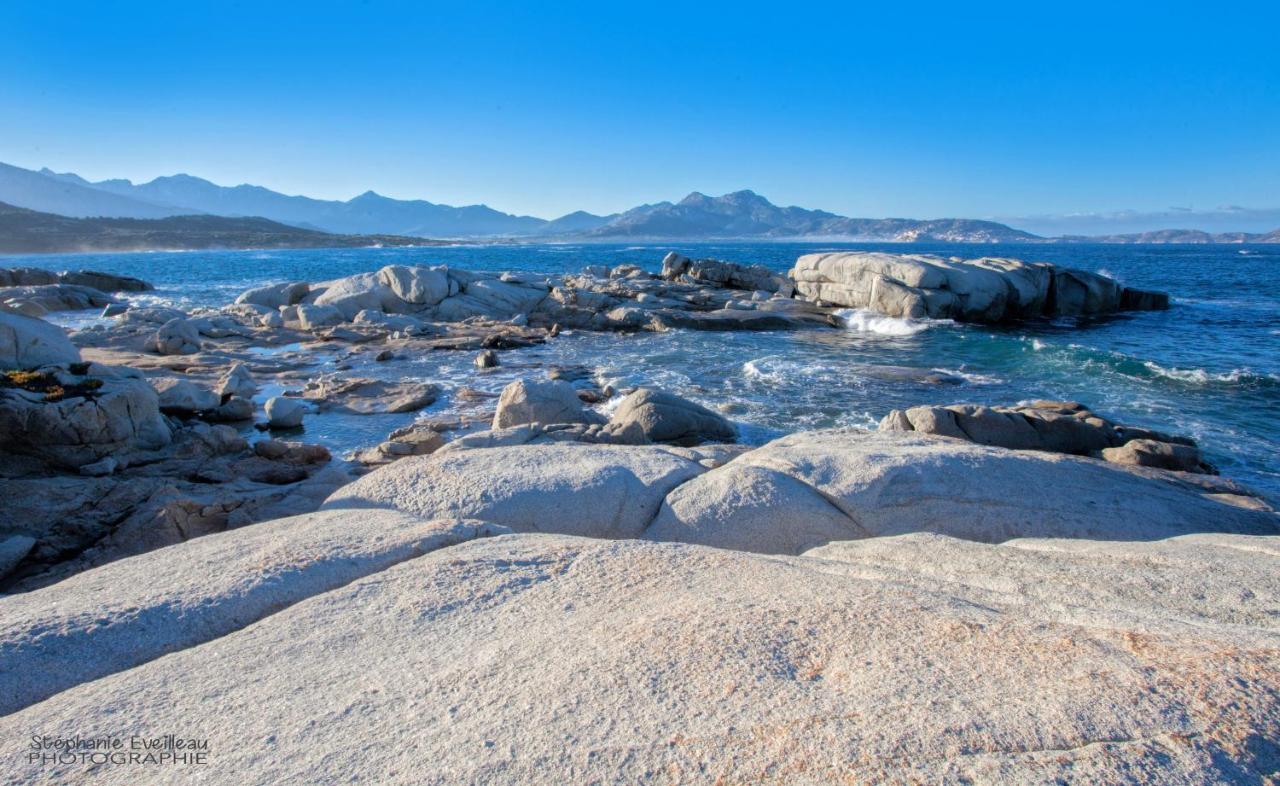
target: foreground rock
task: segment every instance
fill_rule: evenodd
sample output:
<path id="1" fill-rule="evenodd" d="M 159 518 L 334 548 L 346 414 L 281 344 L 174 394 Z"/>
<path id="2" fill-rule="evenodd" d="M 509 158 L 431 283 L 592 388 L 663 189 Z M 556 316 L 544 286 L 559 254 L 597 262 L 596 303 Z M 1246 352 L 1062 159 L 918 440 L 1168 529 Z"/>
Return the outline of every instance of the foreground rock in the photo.
<path id="1" fill-rule="evenodd" d="M 1127 310 L 1156 310 L 1168 308 L 1168 295 L 1128 288 L 1107 277 L 1084 271 L 1003 258 L 957 259 L 915 254 L 904 255 L 870 252 L 836 252 L 800 256 L 791 273 L 797 293 L 812 300 L 850 308 L 868 308 L 892 317 L 946 319 L 982 322 L 996 322 L 1043 317 L 1071 317 L 1101 315 Z"/>
<path id="2" fill-rule="evenodd" d="M 160 411 L 160 396 L 140 375 L 125 370 L 86 367 L 78 374 L 64 368 L 56 368 L 38 375 L 29 375 L 24 386 L 0 386 L 0 444 L 6 452 L 36 457 L 58 468 L 74 470 L 102 459 L 142 450 L 154 450 L 169 445 L 172 431 Z"/>
<path id="3" fill-rule="evenodd" d="M 1146 466 L 1179 471 L 1216 474 L 1216 470 L 1203 459 L 1194 441 L 1186 437 L 1168 435 L 1148 429 L 1119 425 L 1097 415 L 1081 404 L 1074 402 L 1037 401 L 1029 404 L 1011 407 L 990 407 L 975 405 L 925 406 L 893 411 L 878 424 L 881 431 L 908 431 L 952 437 L 982 444 L 1021 450 L 1041 450 L 1102 458 L 1116 463 Z"/>
<path id="4" fill-rule="evenodd" d="M 291 604 L 446 545 L 450 545 L 497 530 L 475 522 L 430 522 L 387 510 L 316 514 L 277 520 L 245 531 L 212 535 L 192 542 L 189 548 L 157 552 L 72 577 L 49 591 L 7 597 L 0 629 L 0 649 L 9 663 L 23 663 L 24 677 L 8 672 L 0 681 L 0 714 L 7 714 L 81 682 L 118 672 L 170 652 L 220 637 Z M 54 610 L 45 607 L 42 599 L 52 594 L 61 599 Z M 40 635 L 52 626 L 58 630 L 57 636 Z"/>
<path id="5" fill-rule="evenodd" d="M 0 694 L 16 704 L 67 688 L 0 720 L 5 738 L 28 740 L 32 729 L 69 729 L 81 736 L 155 736 L 158 730 L 209 740 L 209 777 L 214 782 L 547 783 L 636 783 L 663 777 L 679 783 L 986 782 L 1262 782 L 1280 767 L 1280 632 L 1273 610 L 1280 601 L 1280 546 L 1274 538 L 1197 536 L 1153 543 L 1016 541 L 996 546 L 923 535 L 833 544 L 804 557 L 770 557 L 692 546 L 522 535 L 467 541 L 399 562 L 414 549 L 443 545 L 430 527 L 383 520 L 373 548 L 331 526 L 280 525 L 269 538 L 237 546 L 239 534 L 207 539 L 106 568 L 30 596 L 3 599 L 8 668 L 0 673 Z M 133 783 L 186 778 L 190 768 L 33 763 L 15 754 L 7 766 L 14 781 Z M 118 669 L 133 664 L 123 641 L 170 654 L 97 679 L 104 662 Z M 140 588 L 163 566 L 173 566 L 152 593 Z M 39 640 L 51 619 L 66 638 Z"/>

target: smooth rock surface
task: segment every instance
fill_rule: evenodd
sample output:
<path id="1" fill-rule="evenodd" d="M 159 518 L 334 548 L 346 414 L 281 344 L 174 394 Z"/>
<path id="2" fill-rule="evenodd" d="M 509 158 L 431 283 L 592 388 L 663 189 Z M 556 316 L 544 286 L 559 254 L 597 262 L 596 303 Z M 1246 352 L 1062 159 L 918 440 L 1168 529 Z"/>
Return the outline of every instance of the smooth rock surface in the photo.
<path id="1" fill-rule="evenodd" d="M 31 369 L 46 365 L 73 363 L 80 360 L 80 351 L 71 342 L 62 328 L 40 319 L 13 313 L 0 312 L 0 369 Z"/>
<path id="2" fill-rule="evenodd" d="M 840 429 L 795 434 L 775 440 L 673 490 L 646 537 L 775 553 L 796 553 L 798 546 L 813 545 L 818 533 L 844 531 L 872 536 L 933 532 L 987 543 L 1029 537 L 1151 540 L 1197 532 L 1278 533 L 1280 520 L 1274 513 L 1227 505 L 1202 489 L 1169 476 L 1141 474 L 1102 461 L 1050 453 L 993 448 L 936 436 Z M 818 504 L 815 494 L 849 519 L 848 523 Z"/>
<path id="3" fill-rule="evenodd" d="M 163 731 L 210 740 L 209 782 L 546 783 L 827 783 L 930 782 L 1027 783 L 1258 783 L 1280 769 L 1280 634 L 1274 610 L 1280 599 L 1276 539 L 1217 536 L 1152 543 L 1017 542 L 994 546 L 921 535 L 830 546 L 808 557 L 769 557 L 690 546 L 516 534 L 443 548 L 314 596 L 217 639 L 72 688 L 0 720 L 0 736 L 15 742 L 8 773 L 17 782 L 61 783 L 80 779 L 119 784 L 187 779 L 192 770 L 151 768 L 29 764 L 15 749 L 37 729 L 151 737 Z M 56 611 L 54 588 L 21 610 L 34 626 Z M 197 615 L 225 620 L 218 606 Z M 171 627 L 166 608 L 156 630 Z M 121 613 L 105 606 L 104 621 Z"/>
<path id="4" fill-rule="evenodd" d="M 995 322 L 1042 317 L 1083 316 L 1112 313 L 1127 308 L 1167 309 L 1168 295 L 1131 290 L 1109 278 L 1089 272 L 1003 258 L 957 259 L 918 254 L 893 254 L 877 252 L 830 252 L 800 256 L 790 274 L 800 295 L 812 300 L 850 308 L 869 308 L 889 316 L 917 319 L 927 318 L 985 322 Z"/>
<path id="5" fill-rule="evenodd" d="M 638 537 L 657 512 L 663 498 L 673 488 L 706 470 L 702 465 L 672 449 L 660 447 L 571 444 L 523 445 L 459 451 L 442 451 L 429 456 L 406 458 L 377 470 L 332 494 L 323 508 L 391 508 L 430 518 L 471 518 L 494 522 L 518 532 L 552 532 L 606 538 Z"/>
<path id="6" fill-rule="evenodd" d="M 736 438 L 736 429 L 722 416 L 696 403 L 664 391 L 643 388 L 635 391 L 624 398 L 610 418 L 609 428 L 623 433 L 635 428 L 648 441 L 690 446 L 708 442 L 733 442 Z"/>
<path id="7" fill-rule="evenodd" d="M 75 684 L 101 677 L 229 633 L 301 600 L 430 551 L 500 530 L 479 522 L 427 521 L 395 511 L 364 510 L 335 513 L 318 512 L 256 525 L 247 529 L 204 536 L 178 547 L 161 549 L 82 573 L 49 588 L 4 598 L 0 627 L 0 657 L 9 668 L 0 669 L 0 714 L 7 714 Z"/>
<path id="8" fill-rule="evenodd" d="M 501 429 L 527 424 L 549 424 L 596 423 L 603 422 L 603 418 L 585 408 L 571 385 L 560 380 L 542 381 L 522 379 L 511 383 L 504 388 L 499 398 L 492 425 L 493 429 Z"/>

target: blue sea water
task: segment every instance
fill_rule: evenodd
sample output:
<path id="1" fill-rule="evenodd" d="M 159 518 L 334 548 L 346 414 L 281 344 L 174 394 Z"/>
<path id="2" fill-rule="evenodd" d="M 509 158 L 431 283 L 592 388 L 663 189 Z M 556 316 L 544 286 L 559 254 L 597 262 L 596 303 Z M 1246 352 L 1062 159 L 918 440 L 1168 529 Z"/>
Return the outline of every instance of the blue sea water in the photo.
<path id="1" fill-rule="evenodd" d="M 667 250 L 787 270 L 803 252 L 853 248 L 963 256 L 997 255 L 1043 261 L 1105 273 L 1129 285 L 1171 292 L 1173 303 L 1169 311 L 1131 314 L 1091 321 L 1061 321 L 998 327 L 879 319 L 865 314 L 851 315 L 848 329 L 753 333 L 676 332 L 627 336 L 576 331 L 541 347 L 504 353 L 502 369 L 477 375 L 467 353 L 438 352 L 395 366 L 394 373 L 437 381 L 449 392 L 464 386 L 494 392 L 515 377 L 549 365 L 585 365 L 595 372 L 597 383 L 658 385 L 727 411 L 749 442 L 758 443 L 787 432 L 836 425 L 872 426 L 891 409 L 927 403 L 1009 403 L 1038 398 L 1079 400 L 1116 421 L 1192 435 L 1222 472 L 1280 500 L 1280 246 L 963 245 L 836 243 L 688 243 L 669 245 L 486 245 L 407 249 L 363 249 L 59 255 L 6 258 L 4 265 L 94 269 L 142 277 L 158 286 L 153 298 L 183 307 L 225 304 L 246 288 L 273 281 L 330 279 L 395 263 L 443 263 L 466 269 L 562 273 L 593 264 L 633 263 L 655 271 Z M 375 443 L 411 416 L 312 420 L 308 435 L 343 451 Z M 905 379 L 893 367 L 949 371 L 966 379 L 962 385 L 939 385 Z M 427 414 L 434 416 L 464 407 L 448 393 Z"/>

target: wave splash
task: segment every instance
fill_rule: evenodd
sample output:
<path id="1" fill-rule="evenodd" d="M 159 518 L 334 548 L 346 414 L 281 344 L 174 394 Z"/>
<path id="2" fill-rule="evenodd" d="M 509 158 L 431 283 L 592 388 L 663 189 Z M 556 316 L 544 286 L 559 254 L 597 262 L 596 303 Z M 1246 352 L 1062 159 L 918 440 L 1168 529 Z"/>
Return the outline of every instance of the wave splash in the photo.
<path id="1" fill-rule="evenodd" d="M 905 318 L 887 316 L 870 309 L 858 308 L 837 310 L 834 314 L 841 319 L 847 328 L 854 331 L 886 336 L 900 337 L 911 336 L 924 331 L 937 324 L 948 324 L 951 320 L 916 320 Z"/>

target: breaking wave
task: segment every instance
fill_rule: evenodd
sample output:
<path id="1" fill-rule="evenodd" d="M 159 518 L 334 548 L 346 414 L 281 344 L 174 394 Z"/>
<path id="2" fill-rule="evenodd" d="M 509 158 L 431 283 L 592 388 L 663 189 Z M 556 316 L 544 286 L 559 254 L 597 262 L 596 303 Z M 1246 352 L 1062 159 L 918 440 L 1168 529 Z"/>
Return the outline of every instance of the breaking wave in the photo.
<path id="1" fill-rule="evenodd" d="M 887 316 L 869 309 L 843 309 L 835 312 L 848 329 L 860 332 L 893 337 L 904 337 L 914 335 L 924 331 L 937 324 L 949 324 L 950 320 L 917 320 Z"/>

